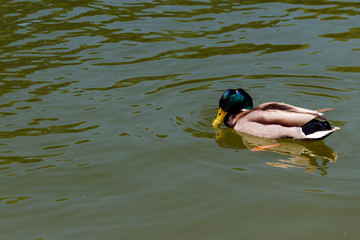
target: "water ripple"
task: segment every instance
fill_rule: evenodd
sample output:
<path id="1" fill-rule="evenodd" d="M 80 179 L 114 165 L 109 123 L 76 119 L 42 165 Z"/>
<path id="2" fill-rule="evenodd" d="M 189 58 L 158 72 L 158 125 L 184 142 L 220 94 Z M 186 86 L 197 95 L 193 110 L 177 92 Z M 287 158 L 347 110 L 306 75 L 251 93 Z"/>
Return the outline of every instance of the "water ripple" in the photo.
<path id="1" fill-rule="evenodd" d="M 47 127 L 37 128 L 31 127 L 33 128 L 26 128 L 18 129 L 11 131 L 0 131 L 0 139 L 7 139 L 14 138 L 22 136 L 38 136 L 51 134 L 70 133 L 75 133 L 84 132 L 90 130 L 95 129 L 99 127 L 99 125 L 95 125 L 83 128 L 76 128 L 87 122 L 77 122 L 79 123 L 60 125 L 52 125 Z"/>
<path id="2" fill-rule="evenodd" d="M 338 218 L 356 222 L 358 214 L 351 214 L 358 204 L 353 190 L 357 185 L 357 145 L 358 114 L 353 110 L 358 106 L 359 78 L 358 53 L 360 3 L 352 1 L 276 0 L 228 1 L 191 0 L 185 1 L 146 0 L 32 1 L 3 0 L 1 4 L 0 35 L 0 117 L 2 124 L 0 131 L 0 178 L 3 182 L 0 202 L 5 205 L 2 237 L 6 239 L 39 238 L 82 239 L 87 231 L 95 239 L 108 235 L 124 239 L 171 238 L 175 235 L 185 239 L 196 235 L 199 239 L 218 238 L 262 238 L 261 233 L 277 234 L 279 230 L 268 224 L 272 217 L 259 218 L 253 214 L 261 205 L 261 212 L 276 213 L 283 239 L 290 239 L 296 231 L 302 239 L 326 239 L 348 230 L 356 235 L 356 229 L 343 223 L 323 232 L 319 223 L 330 225 L 334 208 Z M 335 108 L 328 115 L 332 125 L 343 127 L 329 138 L 316 144 L 284 141 L 281 148 L 258 152 L 247 150 L 267 141 L 240 135 L 222 125 L 218 131 L 210 126 L 218 106 L 218 99 L 225 88 L 243 87 L 253 96 L 254 102 L 281 101 L 313 109 L 328 107 Z M 240 217 L 248 220 L 249 229 L 263 226 L 262 232 L 240 230 L 233 225 Z M 72 226 L 70 231 L 61 231 L 65 222 Z M 246 207 L 237 212 L 239 203 Z M 304 226 L 301 232 L 293 226 Z M 101 219 L 101 223 L 95 223 L 93 219 Z M 288 216 L 299 216 L 295 221 Z M 305 217 L 303 209 L 310 210 Z"/>

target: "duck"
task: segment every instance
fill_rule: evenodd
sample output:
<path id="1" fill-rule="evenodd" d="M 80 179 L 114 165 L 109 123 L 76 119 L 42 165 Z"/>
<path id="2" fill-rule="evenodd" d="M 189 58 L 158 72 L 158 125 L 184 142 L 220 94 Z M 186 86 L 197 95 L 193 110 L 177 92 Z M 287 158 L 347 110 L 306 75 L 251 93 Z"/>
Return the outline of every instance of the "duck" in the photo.
<path id="1" fill-rule="evenodd" d="M 326 108 L 314 110 L 298 107 L 289 104 L 278 102 L 271 102 L 263 103 L 254 108 L 252 97 L 242 88 L 236 89 L 228 89 L 223 92 L 219 100 L 219 107 L 217 116 L 211 125 L 216 128 L 220 125 L 223 120 L 225 126 L 232 128 L 236 131 L 252 135 L 263 138 L 277 139 L 288 138 L 299 140 L 320 140 L 325 138 L 340 128 L 338 127 L 332 127 L 326 118 L 322 116 L 324 112 L 332 110 L 332 108 Z"/>

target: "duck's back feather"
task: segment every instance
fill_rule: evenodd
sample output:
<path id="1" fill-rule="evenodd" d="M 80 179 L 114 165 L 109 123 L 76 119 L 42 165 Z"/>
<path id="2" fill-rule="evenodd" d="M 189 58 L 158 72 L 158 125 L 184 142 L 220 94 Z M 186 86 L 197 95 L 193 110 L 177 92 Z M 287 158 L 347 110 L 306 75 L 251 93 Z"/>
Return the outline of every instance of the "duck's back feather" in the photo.
<path id="1" fill-rule="evenodd" d="M 321 117 L 322 113 L 315 110 L 311 110 L 303 108 L 297 107 L 283 103 L 271 102 L 262 104 L 255 108 L 249 111 L 245 114 L 247 119 L 252 122 L 255 122 L 266 125 L 274 124 L 289 127 L 300 127 L 313 119 L 317 117 Z"/>
<path id="2" fill-rule="evenodd" d="M 322 117 L 321 118 L 322 112 L 332 110 L 328 108 L 327 109 L 311 110 L 294 106 L 284 103 L 271 102 L 262 104 L 255 108 L 250 110 L 244 110 L 232 118 L 228 119 L 232 122 L 228 125 L 232 125 L 235 130 L 262 137 L 273 138 L 278 138 L 289 137 L 297 139 L 306 139 L 308 138 L 303 131 L 301 127 L 315 118 L 326 119 Z M 309 137 L 310 138 L 320 138 L 324 137 L 323 134 L 328 135 L 338 129 L 329 129 L 328 132 L 319 133 Z"/>

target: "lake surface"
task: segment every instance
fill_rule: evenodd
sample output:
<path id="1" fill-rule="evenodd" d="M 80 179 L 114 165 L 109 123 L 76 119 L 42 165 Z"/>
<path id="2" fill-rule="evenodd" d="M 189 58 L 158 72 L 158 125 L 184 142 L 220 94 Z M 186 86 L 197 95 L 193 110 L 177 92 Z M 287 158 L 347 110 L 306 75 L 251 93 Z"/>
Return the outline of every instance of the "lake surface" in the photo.
<path id="1" fill-rule="evenodd" d="M 3 0 L 0 5 L 0 70 L 0 114 L 1 120 L 0 143 L 0 182 L 1 239 L 135 239 L 254 239 L 281 240 L 296 239 L 319 240 L 359 239 L 360 191 L 359 81 L 360 75 L 360 4 L 355 1 L 303 1 L 285 0 L 223 1 L 219 0 L 177 1 L 148 0 L 30 1 Z M 281 140 L 281 146 L 262 151 L 250 151 L 254 146 L 274 144 L 273 141 L 237 133 L 222 126 L 213 130 L 211 124 L 216 115 L 219 97 L 225 89 L 242 87 L 253 97 L 255 105 L 270 101 L 279 101 L 311 109 L 335 108 L 325 114 L 331 124 L 342 128 L 323 141 L 309 142 Z"/>

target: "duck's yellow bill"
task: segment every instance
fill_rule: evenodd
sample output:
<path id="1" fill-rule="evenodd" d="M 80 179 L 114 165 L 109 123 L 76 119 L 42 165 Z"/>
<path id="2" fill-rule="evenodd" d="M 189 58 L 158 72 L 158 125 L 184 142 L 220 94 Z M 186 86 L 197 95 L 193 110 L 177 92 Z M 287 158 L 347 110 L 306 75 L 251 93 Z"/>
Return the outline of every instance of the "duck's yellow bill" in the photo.
<path id="1" fill-rule="evenodd" d="M 221 124 L 222 121 L 226 115 L 226 112 L 224 111 L 220 108 L 219 107 L 218 113 L 216 118 L 213 122 L 212 125 L 214 128 L 217 128 L 219 124 Z"/>

